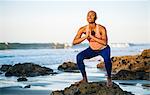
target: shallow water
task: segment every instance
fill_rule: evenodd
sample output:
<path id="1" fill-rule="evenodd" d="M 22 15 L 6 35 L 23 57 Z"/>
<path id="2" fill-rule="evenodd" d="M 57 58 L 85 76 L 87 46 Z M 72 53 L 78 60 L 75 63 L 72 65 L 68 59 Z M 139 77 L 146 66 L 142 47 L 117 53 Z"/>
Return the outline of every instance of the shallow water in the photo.
<path id="1" fill-rule="evenodd" d="M 17 82 L 17 77 L 5 77 L 3 73 L 0 76 L 0 95 L 34 95 L 32 94 L 40 95 L 48 95 L 48 92 L 49 94 L 51 90 L 60 90 L 71 85 L 73 83 L 78 81 L 82 78 L 80 73 L 70 73 L 58 71 L 57 68 L 59 65 L 66 61 L 71 61 L 76 62 L 75 58 L 78 53 L 85 48 L 77 48 L 73 49 L 39 49 L 19 50 L 0 50 L 0 65 L 5 64 L 13 64 L 27 62 L 31 62 L 44 66 L 54 69 L 55 72 L 58 72 L 58 74 L 54 75 L 41 76 L 35 77 L 28 77 L 28 81 L 26 82 Z M 116 82 L 123 90 L 132 92 L 136 95 L 150 95 L 150 88 L 141 86 L 143 84 L 150 84 L 150 81 L 142 80 L 125 80 L 127 81 L 121 80 L 114 80 L 115 84 Z M 106 72 L 102 70 L 96 68 L 97 63 L 99 63 L 100 56 L 87 60 L 83 61 L 85 62 L 87 74 L 89 81 L 106 81 L 106 75 L 105 77 Z M 143 49 L 149 48 L 149 46 L 136 46 L 134 47 L 114 48 L 112 48 L 112 56 L 131 55 L 140 54 Z M 31 85 L 31 88 L 23 88 L 27 85 Z M 128 83 L 128 85 L 119 84 L 120 83 Z M 23 92 L 22 94 L 18 94 L 16 93 L 20 93 Z M 36 94 L 36 92 L 39 92 L 39 94 Z M 15 94 L 10 94 L 10 93 L 14 93 Z"/>

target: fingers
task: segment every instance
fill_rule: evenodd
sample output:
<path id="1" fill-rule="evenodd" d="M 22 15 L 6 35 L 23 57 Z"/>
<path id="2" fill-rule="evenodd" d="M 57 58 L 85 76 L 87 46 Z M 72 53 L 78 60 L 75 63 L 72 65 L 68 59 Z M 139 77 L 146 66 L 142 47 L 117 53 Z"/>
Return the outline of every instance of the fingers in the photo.
<path id="1" fill-rule="evenodd" d="M 86 31 L 86 37 L 89 37 L 89 31 Z"/>

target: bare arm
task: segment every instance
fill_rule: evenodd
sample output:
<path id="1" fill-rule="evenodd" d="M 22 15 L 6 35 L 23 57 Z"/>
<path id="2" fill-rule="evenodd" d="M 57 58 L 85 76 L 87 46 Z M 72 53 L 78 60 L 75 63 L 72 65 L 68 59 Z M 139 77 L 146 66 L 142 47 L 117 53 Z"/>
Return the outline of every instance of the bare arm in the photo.
<path id="1" fill-rule="evenodd" d="M 93 37 L 95 36 L 91 35 L 91 31 L 89 35 L 91 39 L 92 39 L 101 44 L 106 45 L 107 45 L 107 33 L 105 32 L 107 32 L 105 28 L 103 27 L 102 27 L 98 30 L 101 30 L 102 34 L 102 37 L 101 38 Z"/>
<path id="2" fill-rule="evenodd" d="M 74 45 L 78 44 L 82 42 L 86 39 L 87 39 L 88 35 L 87 31 L 86 34 L 86 35 L 82 37 L 81 37 L 84 31 L 84 30 L 83 26 L 82 28 L 80 28 L 78 32 L 73 41 L 73 45 Z"/>

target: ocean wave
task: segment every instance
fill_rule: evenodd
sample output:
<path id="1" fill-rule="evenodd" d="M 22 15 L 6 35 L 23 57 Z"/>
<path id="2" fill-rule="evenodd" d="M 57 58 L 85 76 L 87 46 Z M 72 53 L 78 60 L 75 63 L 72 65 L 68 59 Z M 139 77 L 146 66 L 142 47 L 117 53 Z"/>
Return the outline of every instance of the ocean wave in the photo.
<path id="1" fill-rule="evenodd" d="M 138 44 L 134 43 L 110 43 L 109 45 L 112 47 L 126 47 L 139 46 L 150 46 L 150 44 L 146 43 L 148 44 L 144 43 L 141 44 L 137 43 Z"/>
<path id="2" fill-rule="evenodd" d="M 10 56 L 4 55 L 0 55 L 0 58 L 5 58 L 14 57 L 16 56 Z"/>
<path id="3" fill-rule="evenodd" d="M 112 47 L 130 47 L 130 44 L 128 43 L 110 43 L 109 45 Z"/>

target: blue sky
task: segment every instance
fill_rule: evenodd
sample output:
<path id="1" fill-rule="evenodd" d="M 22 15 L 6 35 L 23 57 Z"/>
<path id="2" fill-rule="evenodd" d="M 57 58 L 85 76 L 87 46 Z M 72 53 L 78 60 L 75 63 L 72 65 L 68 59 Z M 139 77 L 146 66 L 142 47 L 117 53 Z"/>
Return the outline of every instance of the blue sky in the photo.
<path id="1" fill-rule="evenodd" d="M 129 42 L 134 43 L 150 43 L 150 6 L 150 1 L 146 0 L 119 1 L 109 0 L 105 1 L 101 0 L 99 1 L 95 0 L 95 1 L 91 0 L 85 1 L 59 1 L 37 0 L 27 1 L 23 0 L 19 1 L 11 0 L 13 1 L 7 0 L 0 0 L 0 42 L 18 42 L 29 43 L 38 42 L 45 43 L 50 42 L 71 43 L 79 28 L 87 24 L 86 17 L 88 11 L 93 10 L 97 12 L 98 18 L 96 22 L 106 27 L 109 41 L 111 43 L 118 43 L 122 42 L 125 43 Z"/>

